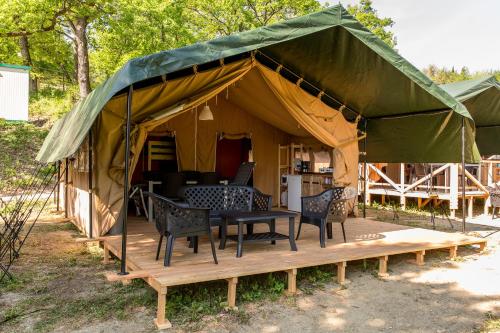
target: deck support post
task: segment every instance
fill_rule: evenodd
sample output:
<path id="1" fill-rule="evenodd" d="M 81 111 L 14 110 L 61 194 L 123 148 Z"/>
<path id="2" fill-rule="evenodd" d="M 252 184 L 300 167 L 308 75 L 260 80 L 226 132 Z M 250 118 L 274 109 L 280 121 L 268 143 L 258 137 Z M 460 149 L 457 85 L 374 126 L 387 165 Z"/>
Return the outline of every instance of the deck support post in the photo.
<path id="1" fill-rule="evenodd" d="M 449 259 L 455 259 L 457 256 L 457 252 L 458 246 L 453 246 L 449 248 Z"/>
<path id="2" fill-rule="evenodd" d="M 336 263 L 337 267 L 337 282 L 342 285 L 345 283 L 345 279 L 346 273 L 345 275 L 346 269 L 346 262 L 344 261 L 342 262 Z"/>
<path id="3" fill-rule="evenodd" d="M 296 282 L 297 270 L 296 268 L 292 268 L 294 269 L 287 270 L 287 285 L 288 283 L 286 294 L 290 296 L 296 294 L 297 292 L 297 286 Z"/>
<path id="4" fill-rule="evenodd" d="M 158 292 L 157 314 L 157 318 L 154 321 L 158 329 L 167 329 L 172 327 L 172 325 L 169 320 L 165 318 L 166 304 L 167 289 L 166 287 L 162 287 Z"/>
<path id="5" fill-rule="evenodd" d="M 108 247 L 105 242 L 103 246 L 104 255 L 103 256 L 103 264 L 106 265 L 110 263 L 110 252 Z"/>
<path id="6" fill-rule="evenodd" d="M 425 254 L 425 250 L 420 251 L 416 252 L 416 264 L 419 266 L 423 266 L 425 264 L 424 259 Z"/>
<path id="7" fill-rule="evenodd" d="M 470 198 L 469 196 L 468 203 L 468 218 L 472 218 L 473 216 L 473 202 L 474 200 L 472 196 Z"/>
<path id="8" fill-rule="evenodd" d="M 482 252 L 483 252 L 486 247 L 487 243 L 486 240 L 485 242 L 479 243 L 479 251 Z"/>
<path id="9" fill-rule="evenodd" d="M 128 274 L 126 267 L 126 257 L 127 235 L 128 206 L 129 192 L 129 186 L 130 148 L 131 114 L 132 103 L 133 87 L 132 83 L 129 87 L 127 98 L 126 126 L 124 136 L 125 134 L 125 152 L 124 161 L 125 165 L 124 176 L 123 209 L 122 214 L 122 234 L 121 265 L 121 269 L 119 274 L 124 275 Z"/>
<path id="10" fill-rule="evenodd" d="M 379 267 L 378 276 L 381 277 L 386 277 L 388 276 L 387 269 L 388 256 L 382 256 L 378 258 L 379 260 Z"/>
<path id="11" fill-rule="evenodd" d="M 228 295 L 227 297 L 228 309 L 232 310 L 236 310 L 238 309 L 236 305 L 236 297 L 238 278 L 235 277 L 227 279 L 228 285 Z"/>
<path id="12" fill-rule="evenodd" d="M 400 205 L 402 210 L 405 210 L 406 208 L 406 198 L 404 193 L 405 181 L 405 165 L 406 164 L 402 163 L 400 165 L 400 190 L 401 188 L 400 197 Z"/>

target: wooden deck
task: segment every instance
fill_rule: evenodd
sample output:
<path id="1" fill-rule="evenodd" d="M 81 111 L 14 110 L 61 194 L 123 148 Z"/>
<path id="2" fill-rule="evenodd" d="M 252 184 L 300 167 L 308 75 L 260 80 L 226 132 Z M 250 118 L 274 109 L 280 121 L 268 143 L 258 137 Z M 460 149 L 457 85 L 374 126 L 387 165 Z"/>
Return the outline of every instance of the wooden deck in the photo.
<path id="1" fill-rule="evenodd" d="M 486 244 L 486 240 L 457 233 L 447 233 L 403 226 L 358 218 L 351 219 L 345 224 L 348 243 L 343 243 L 340 226 L 334 224 L 333 239 L 327 241 L 327 248 L 320 248 L 318 229 L 304 224 L 301 237 L 297 242 L 298 252 L 291 252 L 288 241 L 278 241 L 275 246 L 268 243 L 256 243 L 244 244 L 243 258 L 236 258 L 236 244 L 228 240 L 226 250 L 217 250 L 219 264 L 215 265 L 212 258 L 208 239 L 200 239 L 199 254 L 194 254 L 184 239 L 176 241 L 171 267 L 163 267 L 163 248 L 161 260 L 155 262 L 155 256 L 158 238 L 154 225 L 143 220 L 131 218 L 128 225 L 127 266 L 130 271 L 129 276 L 119 276 L 113 273 L 108 275 L 108 279 L 112 281 L 142 278 L 158 292 L 158 309 L 156 321 L 158 328 L 166 328 L 171 326 L 165 315 L 167 287 L 178 285 L 215 280 L 228 280 L 228 305 L 235 308 L 236 288 L 238 277 L 278 271 L 288 272 L 288 293 L 296 293 L 296 277 L 298 268 L 328 264 L 336 264 L 338 268 L 337 278 L 339 283 L 344 283 L 346 263 L 350 261 L 368 258 L 379 258 L 379 275 L 387 275 L 387 256 L 405 253 L 416 253 L 416 264 L 423 264 L 425 251 L 437 249 L 449 249 L 451 257 L 456 256 L 457 246 L 477 244 L 482 251 Z M 111 236 L 103 239 L 106 262 L 110 252 L 120 259 L 121 253 L 121 236 Z M 277 232 L 288 234 L 288 221 L 277 221 Z M 255 225 L 256 231 L 267 229 L 267 225 Z M 228 234 L 235 234 L 235 229 L 230 229 Z"/>

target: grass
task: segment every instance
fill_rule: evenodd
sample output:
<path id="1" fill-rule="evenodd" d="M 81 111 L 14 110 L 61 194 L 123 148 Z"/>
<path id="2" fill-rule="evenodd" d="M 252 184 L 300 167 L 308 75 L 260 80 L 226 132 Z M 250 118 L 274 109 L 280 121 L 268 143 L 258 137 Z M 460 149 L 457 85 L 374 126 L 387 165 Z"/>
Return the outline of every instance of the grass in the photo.
<path id="1" fill-rule="evenodd" d="M 47 128 L 51 126 L 55 121 L 71 110 L 77 100 L 77 87 L 70 87 L 65 91 L 48 87 L 38 91 L 38 93 L 30 96 L 29 109 L 29 116 L 31 120 Z"/>
<path id="2" fill-rule="evenodd" d="M 11 191 L 19 186 L 27 186 L 30 181 L 30 177 L 36 167 L 34 161 L 39 148 L 40 148 L 47 133 L 46 129 L 38 127 L 33 124 L 26 122 L 0 120 L 0 193 Z M 48 169 L 44 171 L 48 172 Z"/>
<path id="3" fill-rule="evenodd" d="M 107 283 L 103 275 L 105 271 L 120 269 L 118 261 L 113 268 L 102 265 L 102 250 L 96 246 L 86 246 L 82 244 L 75 244 L 71 239 L 79 234 L 71 223 L 43 223 L 35 226 L 14 272 L 15 279 L 0 283 L 0 293 L 16 294 L 20 298 L 11 306 L 4 309 L 0 308 L 0 331 L 4 330 L 12 332 L 22 331 L 24 320 L 36 318 L 30 330 L 37 332 L 47 332 L 63 327 L 70 318 L 72 329 L 111 319 L 128 320 L 138 313 L 144 313 L 148 319 L 145 325 L 152 325 L 157 299 L 157 293 L 141 280 L 135 280 L 129 285 Z M 237 301 L 240 306 L 239 310 L 226 311 L 227 303 L 227 284 L 222 281 L 217 281 L 179 286 L 169 288 L 168 296 L 167 317 L 178 327 L 183 327 L 189 330 L 200 330 L 205 324 L 204 318 L 222 318 L 241 324 L 248 323 L 250 316 L 244 309 L 246 304 L 273 301 L 286 300 L 283 293 L 287 284 L 286 272 L 272 273 L 240 278 L 238 282 Z M 311 293 L 333 279 L 335 270 L 333 265 L 312 267 L 299 270 L 297 278 L 298 286 L 304 293 Z M 49 239 L 55 244 L 53 250 L 47 251 L 39 248 Z"/>
<path id="4" fill-rule="evenodd" d="M 79 236 L 77 230 L 71 223 L 43 223 L 36 226 L 33 233 L 21 258 L 22 263 L 15 272 L 15 280 L 0 283 L 0 293 L 16 294 L 21 296 L 13 305 L 4 309 L 0 308 L 0 331 L 5 330 L 11 332 L 21 331 L 28 317 L 33 323 L 29 331 L 40 332 L 47 332 L 57 329 L 67 329 L 67 321 L 71 321 L 71 329 L 75 329 L 112 319 L 123 320 L 135 320 L 138 314 L 144 315 L 144 326 L 154 329 L 151 319 L 155 316 L 157 293 L 141 280 L 135 280 L 129 285 L 106 283 L 103 273 L 106 271 L 119 269 L 119 263 L 115 262 L 115 267 L 101 265 L 102 250 L 96 246 L 89 246 L 74 243 L 71 238 Z M 206 324 L 207 320 L 245 324 L 251 319 L 245 305 L 254 304 L 258 307 L 268 301 L 279 302 L 286 304 L 294 303 L 296 299 L 282 296 L 287 284 L 286 272 L 277 272 L 240 278 L 237 287 L 237 302 L 240 310 L 227 311 L 227 284 L 223 281 L 217 281 L 172 287 L 168 291 L 167 316 L 176 327 L 190 331 L 201 330 Z M 299 269 L 297 277 L 298 288 L 306 295 L 311 294 L 334 280 L 336 269 L 335 264 Z M 371 274 L 377 279 L 378 260 L 361 260 L 353 263 L 349 266 Z M 489 316 L 486 321 L 483 332 L 490 332 L 500 323 L 500 319 Z M 53 250 L 35 253 L 48 239 L 56 244 Z M 58 239 L 61 235 L 65 235 L 64 239 Z"/>
<path id="5" fill-rule="evenodd" d="M 9 193 L 19 186 L 27 186 L 30 180 L 30 177 L 36 166 L 34 162 L 37 152 L 41 147 L 44 139 L 55 121 L 60 118 L 71 109 L 76 101 L 76 91 L 73 87 L 63 92 L 59 90 L 50 88 L 43 88 L 36 94 L 30 95 L 29 108 L 29 115 L 30 121 L 8 121 L 0 118 L 0 193 Z"/>
<path id="6" fill-rule="evenodd" d="M 496 316 L 492 313 L 488 312 L 484 314 L 486 319 L 482 326 L 482 327 L 475 331 L 475 332 L 480 333 L 491 333 L 500 332 L 500 317 Z"/>

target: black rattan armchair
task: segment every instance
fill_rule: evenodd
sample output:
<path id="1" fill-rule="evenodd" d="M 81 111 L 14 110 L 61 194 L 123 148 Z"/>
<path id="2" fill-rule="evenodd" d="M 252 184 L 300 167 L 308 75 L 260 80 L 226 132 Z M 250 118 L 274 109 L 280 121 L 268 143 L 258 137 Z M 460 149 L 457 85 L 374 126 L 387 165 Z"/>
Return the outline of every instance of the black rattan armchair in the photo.
<path id="1" fill-rule="evenodd" d="M 272 209 L 272 196 L 265 194 L 261 192 L 255 188 L 253 188 L 252 205 L 252 211 L 268 211 Z M 275 220 L 270 220 L 261 222 L 269 224 L 270 232 L 275 232 Z M 253 234 L 253 224 L 247 224 L 247 234 Z M 272 242 L 275 244 L 275 241 Z"/>
<path id="2" fill-rule="evenodd" d="M 152 200 L 155 219 L 156 227 L 160 235 L 156 256 L 156 260 L 158 260 L 161 248 L 163 237 L 167 237 L 165 253 L 164 266 L 170 266 L 170 263 L 175 239 L 181 237 L 192 237 L 193 241 L 194 253 L 198 253 L 198 236 L 204 235 L 208 235 L 211 245 L 212 253 L 215 264 L 218 264 L 214 243 L 209 220 L 209 209 L 199 208 L 189 208 L 178 204 L 162 196 L 149 192 L 145 192 Z"/>
<path id="3" fill-rule="evenodd" d="M 498 207 L 500 210 L 500 188 L 496 187 L 488 187 L 490 199 L 490 201 L 492 208 L 492 219 L 495 219 L 496 215 L 496 211 Z"/>
<path id="4" fill-rule="evenodd" d="M 229 184 L 234 185 L 246 186 L 250 180 L 251 177 L 255 166 L 255 162 L 243 162 L 239 167 L 236 174 L 234 180 Z"/>
<path id="5" fill-rule="evenodd" d="M 296 239 L 298 239 L 300 235 L 301 229 L 303 223 L 315 225 L 320 228 L 320 244 L 323 249 L 325 246 L 325 228 L 327 232 L 328 239 L 332 239 L 332 223 L 340 223 L 342 228 L 344 242 L 346 242 L 346 238 L 344 224 L 347 218 L 347 211 L 346 202 L 348 199 L 344 198 L 344 187 L 334 187 L 314 196 L 302 197 L 301 200 L 301 215 L 299 227 Z"/>

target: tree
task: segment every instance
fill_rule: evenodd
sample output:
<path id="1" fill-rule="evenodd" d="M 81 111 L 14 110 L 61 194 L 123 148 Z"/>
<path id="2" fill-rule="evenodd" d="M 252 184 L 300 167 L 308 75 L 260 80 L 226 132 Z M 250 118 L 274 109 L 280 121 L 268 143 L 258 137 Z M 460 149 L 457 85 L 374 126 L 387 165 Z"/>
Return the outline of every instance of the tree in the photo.
<path id="1" fill-rule="evenodd" d="M 263 26 L 279 21 L 313 12 L 319 10 L 321 7 L 318 1 L 314 0 L 207 0 L 202 2 L 195 0 L 189 0 L 186 4 L 188 9 L 191 13 L 191 17 L 198 39 L 208 39 L 224 35 L 228 35 L 236 32 L 240 32 Z"/>
<path id="2" fill-rule="evenodd" d="M 93 25 L 89 34 L 92 51 L 90 56 L 92 73 L 91 79 L 95 82 L 101 82 L 117 70 L 126 62 L 132 58 L 187 45 L 196 41 L 193 36 L 185 8 L 185 1 L 181 0 L 172 1 L 156 0 L 117 0 L 115 9 L 111 14 L 102 16 Z"/>
<path id="3" fill-rule="evenodd" d="M 80 97 L 84 99 L 91 91 L 89 54 L 88 43 L 88 28 L 103 15 L 106 15 L 113 10 L 112 1 L 104 0 L 73 0 L 71 8 L 65 12 L 61 25 L 63 34 L 72 41 L 74 45 L 74 52 L 77 82 L 79 87 Z"/>
<path id="4" fill-rule="evenodd" d="M 368 29 L 390 46 L 394 48 L 397 44 L 397 40 L 394 33 L 387 29 L 391 27 L 396 23 L 390 18 L 380 18 L 377 11 L 373 8 L 371 0 L 360 0 L 359 4 L 354 6 L 350 5 L 347 8 L 348 12 L 352 15 L 359 21 Z"/>
<path id="5" fill-rule="evenodd" d="M 31 53 L 30 38 L 38 34 L 46 32 L 50 32 L 55 29 L 59 19 L 69 8 L 67 1 L 51 0 L 26 0 L 22 1 L 6 0 L 0 4 L 0 22 L 3 22 L 0 26 L 0 38 L 7 43 L 12 43 L 12 39 L 17 41 L 22 64 L 30 67 L 34 66 Z M 37 91 L 37 84 L 36 75 L 32 75 L 30 79 L 30 87 L 32 91 Z"/>
<path id="6" fill-rule="evenodd" d="M 478 71 L 471 73 L 467 66 L 463 66 L 458 73 L 453 66 L 451 69 L 445 67 L 439 68 L 435 65 L 430 65 L 422 71 L 433 81 L 438 84 L 443 84 L 466 80 L 474 79 L 482 76 L 489 75 L 495 75 L 500 80 L 500 71 L 488 70 L 490 71 Z"/>

